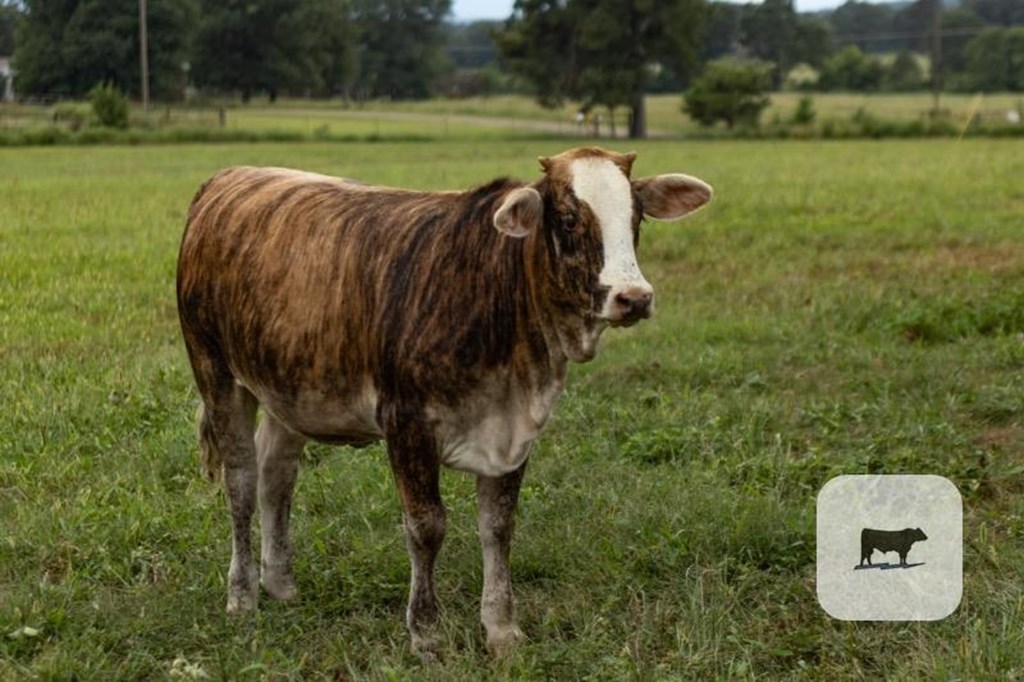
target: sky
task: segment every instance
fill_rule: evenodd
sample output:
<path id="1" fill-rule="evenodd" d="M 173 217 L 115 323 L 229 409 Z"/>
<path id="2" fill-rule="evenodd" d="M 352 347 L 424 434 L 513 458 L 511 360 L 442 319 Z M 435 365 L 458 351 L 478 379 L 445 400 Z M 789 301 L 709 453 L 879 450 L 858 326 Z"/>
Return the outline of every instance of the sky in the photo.
<path id="1" fill-rule="evenodd" d="M 511 11 L 514 0 L 453 0 L 453 17 L 459 21 L 469 21 L 483 19 L 502 19 L 507 18 Z M 795 4 L 798 11 L 811 11 L 834 8 L 840 5 L 845 0 L 796 0 Z"/>

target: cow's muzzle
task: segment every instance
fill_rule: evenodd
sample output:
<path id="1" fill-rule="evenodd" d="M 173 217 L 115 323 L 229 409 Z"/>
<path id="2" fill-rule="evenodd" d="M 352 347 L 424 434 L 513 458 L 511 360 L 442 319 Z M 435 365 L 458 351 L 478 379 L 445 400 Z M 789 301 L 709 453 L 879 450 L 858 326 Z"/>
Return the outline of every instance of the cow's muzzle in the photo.
<path id="1" fill-rule="evenodd" d="M 648 286 L 633 286 L 615 293 L 612 297 L 609 318 L 612 326 L 617 327 L 621 326 L 626 327 L 631 326 L 642 320 L 650 317 L 653 309 L 653 290 Z"/>

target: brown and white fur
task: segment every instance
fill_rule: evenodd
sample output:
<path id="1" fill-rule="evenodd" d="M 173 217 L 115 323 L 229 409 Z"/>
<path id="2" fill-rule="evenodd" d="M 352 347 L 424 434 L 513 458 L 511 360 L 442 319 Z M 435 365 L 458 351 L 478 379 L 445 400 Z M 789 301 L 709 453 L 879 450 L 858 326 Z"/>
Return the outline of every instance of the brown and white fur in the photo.
<path id="1" fill-rule="evenodd" d="M 671 221 L 708 203 L 712 190 L 701 181 L 678 173 L 630 180 L 634 155 L 581 147 L 541 161 L 543 176 L 531 184 L 504 178 L 465 192 L 413 192 L 285 169 L 241 167 L 224 170 L 205 183 L 192 202 L 178 262 L 177 297 L 184 338 L 202 402 L 199 420 L 201 450 L 209 476 L 223 474 L 233 525 L 227 608 L 232 613 L 256 607 L 259 580 L 272 598 L 296 597 L 288 523 L 300 453 L 308 440 L 360 446 L 384 439 L 401 500 L 412 568 L 407 620 L 414 649 L 426 658 L 436 654 L 438 613 L 432 569 L 445 532 L 445 511 L 438 488 L 441 465 L 476 474 L 484 574 L 481 616 L 490 650 L 502 652 L 523 637 L 515 619 L 508 559 L 516 505 L 531 443 L 538 437 L 563 387 L 568 363 L 592 360 L 605 327 L 631 325 L 651 315 L 653 291 L 637 265 L 635 250 L 643 215 Z M 261 515 L 260 571 L 252 560 L 250 526 L 257 504 Z"/>

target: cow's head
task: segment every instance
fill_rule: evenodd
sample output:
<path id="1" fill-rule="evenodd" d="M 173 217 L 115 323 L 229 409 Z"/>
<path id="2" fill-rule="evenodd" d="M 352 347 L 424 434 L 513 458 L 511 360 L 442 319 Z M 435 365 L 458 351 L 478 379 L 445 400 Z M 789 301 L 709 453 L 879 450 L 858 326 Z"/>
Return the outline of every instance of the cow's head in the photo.
<path id="1" fill-rule="evenodd" d="M 708 203 L 713 192 L 706 183 L 684 174 L 668 174 L 636 179 L 629 178 L 636 154 L 621 154 L 596 148 L 581 148 L 539 159 L 545 176 L 532 186 L 515 189 L 506 196 L 494 215 L 495 228 L 509 236 L 522 238 L 532 234 L 544 258 L 547 276 L 545 297 L 555 312 L 555 323 L 564 350 L 571 360 L 584 361 L 593 358 L 601 331 L 608 326 L 629 326 L 649 317 L 653 309 L 653 288 L 641 273 L 635 256 L 640 224 L 644 216 L 662 220 L 679 219 Z"/>

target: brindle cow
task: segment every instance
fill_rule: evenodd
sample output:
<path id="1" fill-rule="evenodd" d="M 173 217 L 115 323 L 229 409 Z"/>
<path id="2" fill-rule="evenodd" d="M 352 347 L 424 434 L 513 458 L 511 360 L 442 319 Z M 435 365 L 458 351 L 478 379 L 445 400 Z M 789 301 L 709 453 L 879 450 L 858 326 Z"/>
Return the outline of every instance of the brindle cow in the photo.
<path id="1" fill-rule="evenodd" d="M 288 521 L 300 452 L 307 440 L 360 446 L 384 439 L 401 500 L 412 570 L 407 619 L 414 649 L 426 658 L 436 653 L 438 612 L 432 569 L 445 532 L 445 512 L 438 486 L 441 464 L 476 475 L 484 574 L 481 614 L 489 648 L 500 652 L 523 637 L 515 621 L 508 558 L 517 499 L 531 443 L 537 438 L 562 390 L 568 363 L 592 360 L 604 328 L 631 325 L 651 314 L 653 289 L 640 272 L 634 252 L 643 215 L 672 221 L 708 203 L 712 188 L 699 180 L 679 173 L 630 180 L 634 156 L 585 147 L 540 160 L 544 175 L 532 184 L 504 178 L 465 192 L 418 192 L 369 185 L 287 169 L 239 167 L 219 172 L 198 191 L 191 206 L 179 258 L 177 292 L 181 326 L 202 402 L 199 420 L 201 452 L 211 478 L 222 472 L 233 521 L 232 557 L 228 577 L 228 612 L 248 611 L 257 605 L 257 577 L 272 598 L 295 598 Z M 250 523 L 258 500 L 261 531 L 261 572 L 251 557 Z"/>

